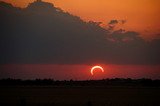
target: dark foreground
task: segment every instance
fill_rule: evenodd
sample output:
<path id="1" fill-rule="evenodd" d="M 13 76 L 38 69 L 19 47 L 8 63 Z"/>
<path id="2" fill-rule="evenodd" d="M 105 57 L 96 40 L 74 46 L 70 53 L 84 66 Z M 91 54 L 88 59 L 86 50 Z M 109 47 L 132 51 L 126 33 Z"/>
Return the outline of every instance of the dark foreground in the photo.
<path id="1" fill-rule="evenodd" d="M 138 87 L 116 86 L 112 87 L 112 86 L 105 87 L 99 86 L 101 87 L 85 86 L 81 87 L 75 86 L 67 86 L 69 87 L 60 86 L 54 87 L 56 86 L 1 86 L 0 89 L 0 106 L 8 106 L 8 105 L 12 106 L 16 105 L 17 106 L 160 106 L 160 88 L 158 87 Z"/>

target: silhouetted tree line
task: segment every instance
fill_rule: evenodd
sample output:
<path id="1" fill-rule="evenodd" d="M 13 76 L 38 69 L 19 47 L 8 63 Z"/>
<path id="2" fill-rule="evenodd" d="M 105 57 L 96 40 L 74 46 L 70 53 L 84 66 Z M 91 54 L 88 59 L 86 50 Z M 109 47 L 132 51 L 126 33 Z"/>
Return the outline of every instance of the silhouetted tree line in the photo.
<path id="1" fill-rule="evenodd" d="M 128 79 L 120 78 L 110 79 L 94 80 L 85 80 L 81 81 L 71 80 L 73 79 L 69 80 L 63 80 L 63 81 L 51 79 L 41 79 L 29 80 L 13 79 L 7 78 L 9 79 L 1 79 L 0 81 L 0 85 L 9 85 L 7 86 L 14 85 L 32 85 L 45 86 L 49 85 L 54 86 L 98 86 L 96 87 L 100 86 L 104 87 L 111 86 L 141 86 L 156 87 L 160 87 L 160 80 L 144 79 L 146 78 L 140 79 L 134 79 L 126 78 Z"/>

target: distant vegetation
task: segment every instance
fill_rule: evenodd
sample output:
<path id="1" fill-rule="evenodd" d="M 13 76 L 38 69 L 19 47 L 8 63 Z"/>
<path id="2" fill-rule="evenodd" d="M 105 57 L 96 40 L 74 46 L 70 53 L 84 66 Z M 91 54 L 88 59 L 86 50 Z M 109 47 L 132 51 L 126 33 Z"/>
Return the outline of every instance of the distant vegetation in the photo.
<path id="1" fill-rule="evenodd" d="M 75 81 L 73 80 L 64 80 L 62 81 L 50 79 L 41 79 L 29 80 L 13 79 L 7 78 L 9 79 L 1 79 L 0 81 L 0 85 L 30 85 L 47 86 L 49 85 L 54 86 L 103 86 L 101 87 L 110 86 L 134 86 L 138 87 L 139 85 L 139 87 L 143 86 L 154 87 L 160 87 L 160 80 L 155 80 L 147 79 L 143 78 L 145 79 L 129 79 L 131 78 L 126 79 L 120 78 L 110 79 L 94 80 Z"/>

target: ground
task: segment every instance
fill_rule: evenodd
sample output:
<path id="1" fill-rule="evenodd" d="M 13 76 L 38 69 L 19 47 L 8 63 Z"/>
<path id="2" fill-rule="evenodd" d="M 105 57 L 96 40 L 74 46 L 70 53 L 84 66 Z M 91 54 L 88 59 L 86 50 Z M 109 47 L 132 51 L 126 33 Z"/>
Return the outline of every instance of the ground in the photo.
<path id="1" fill-rule="evenodd" d="M 8 87 L 4 86 L 6 87 L 0 87 L 0 105 L 3 106 L 9 105 L 14 106 L 12 105 L 29 106 L 79 106 L 160 106 L 160 100 L 159 102 L 160 94 L 160 89 L 155 87 L 111 87 L 113 86 L 107 87 L 81 87 L 83 86 L 77 87 L 69 87 L 71 86 L 66 87 L 58 86 L 59 87 L 47 86 L 12 86 Z"/>

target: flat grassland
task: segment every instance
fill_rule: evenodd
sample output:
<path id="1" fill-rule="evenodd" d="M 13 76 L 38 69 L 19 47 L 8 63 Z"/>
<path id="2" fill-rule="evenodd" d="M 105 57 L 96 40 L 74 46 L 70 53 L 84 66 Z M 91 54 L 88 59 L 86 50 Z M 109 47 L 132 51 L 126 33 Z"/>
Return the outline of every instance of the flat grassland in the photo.
<path id="1" fill-rule="evenodd" d="M 77 87 L 73 87 L 67 86 L 69 87 L 57 86 L 59 87 L 51 86 L 2 86 L 0 88 L 0 106 L 8 106 L 6 105 L 15 106 L 13 105 L 20 106 L 160 106 L 160 88 L 156 87 L 85 87 L 81 86 Z"/>

